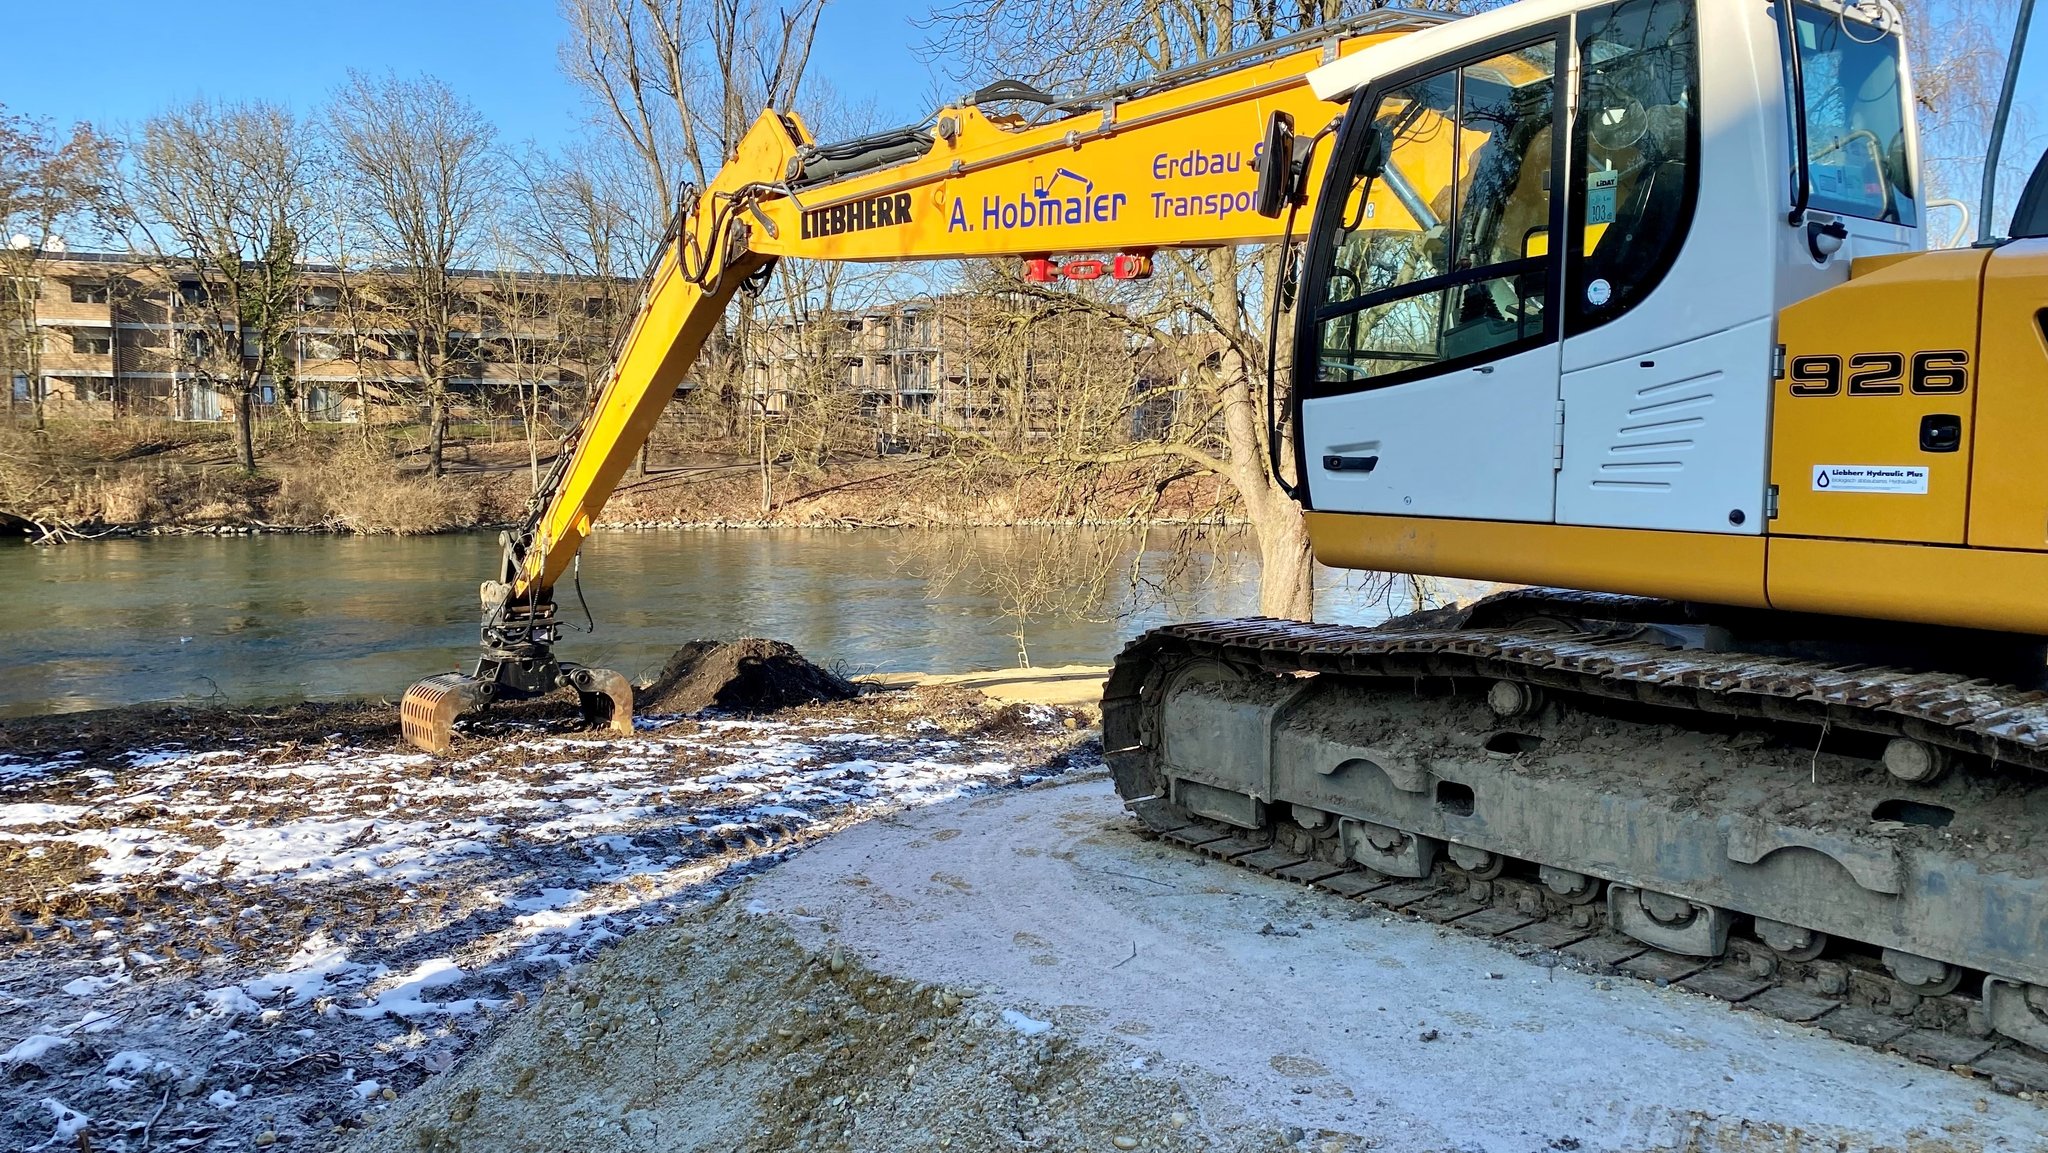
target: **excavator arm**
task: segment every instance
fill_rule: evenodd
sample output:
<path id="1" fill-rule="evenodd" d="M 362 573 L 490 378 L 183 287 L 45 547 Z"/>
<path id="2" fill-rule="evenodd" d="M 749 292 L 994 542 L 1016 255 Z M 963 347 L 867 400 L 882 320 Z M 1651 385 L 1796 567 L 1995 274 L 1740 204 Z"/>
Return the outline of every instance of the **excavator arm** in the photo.
<path id="1" fill-rule="evenodd" d="M 501 572 L 482 586 L 484 650 L 473 671 L 431 677 L 409 688 L 400 712 L 407 740 L 433 752 L 449 747 L 455 717 L 497 699 L 531 697 L 569 686 L 579 691 L 589 718 L 631 732 L 631 687 L 620 674 L 559 661 L 553 591 L 733 298 L 781 258 L 870 262 L 1013 256 L 1026 257 L 1026 275 L 1042 280 L 1146 277 L 1157 249 L 1213 247 L 1280 240 L 1284 228 L 1256 210 L 1262 151 L 1277 114 L 1305 139 L 1287 160 L 1295 169 L 1317 154 L 1306 142 L 1334 126 L 1342 105 L 1318 99 L 1306 79 L 1312 68 L 1443 21 L 1441 16 L 1385 10 L 1218 57 L 1108 92 L 1062 101 L 1011 80 L 990 85 L 917 126 L 820 146 L 794 113 L 768 110 L 751 126 L 710 186 L 685 198 L 648 276 L 636 315 L 616 351 L 611 372 L 517 530 L 505 533 Z M 1311 190 L 1318 183 L 1296 169 L 1293 187 Z"/>

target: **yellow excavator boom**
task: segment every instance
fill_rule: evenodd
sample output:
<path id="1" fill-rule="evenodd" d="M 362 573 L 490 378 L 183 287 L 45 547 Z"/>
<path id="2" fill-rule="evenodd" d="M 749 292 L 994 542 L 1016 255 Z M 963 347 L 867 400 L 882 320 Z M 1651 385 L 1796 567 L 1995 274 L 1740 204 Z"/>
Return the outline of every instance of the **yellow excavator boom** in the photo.
<path id="1" fill-rule="evenodd" d="M 658 253 L 609 375 L 532 504 L 525 526 L 506 535 L 502 571 L 482 587 L 485 651 L 474 673 L 440 675 L 414 686 L 401 710 L 408 741 L 436 752 L 449 746 L 454 718 L 494 699 L 576 688 L 591 716 L 630 732 L 630 689 L 616 673 L 556 661 L 553 591 L 735 295 L 782 257 L 869 262 L 1020 255 L 1041 258 L 1044 276 L 1144 278 L 1156 250 L 1268 242 L 1281 238 L 1281 223 L 1254 210 L 1261 149 L 1276 113 L 1311 137 L 1333 127 L 1342 106 L 1318 99 L 1306 81 L 1310 70 L 1445 19 L 1427 14 L 1385 11 L 1265 44 L 1105 94 L 1065 103 L 1014 82 L 1001 82 L 935 114 L 927 126 L 821 147 L 794 112 L 767 110 L 749 127 L 710 186 L 687 197 Z M 1055 265 L 1053 253 L 1100 255 Z"/>

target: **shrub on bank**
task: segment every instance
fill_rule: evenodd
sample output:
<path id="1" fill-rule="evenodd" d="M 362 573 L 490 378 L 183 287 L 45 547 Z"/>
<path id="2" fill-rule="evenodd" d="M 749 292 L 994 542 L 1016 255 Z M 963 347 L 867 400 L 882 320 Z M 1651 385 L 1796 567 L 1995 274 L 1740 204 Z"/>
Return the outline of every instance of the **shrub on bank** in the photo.
<path id="1" fill-rule="evenodd" d="M 364 535 L 414 535 L 446 531 L 476 525 L 480 509 L 475 491 L 470 486 L 402 473 L 396 461 L 375 446 L 348 439 L 311 460 L 302 460 L 279 469 L 281 485 L 270 511 L 277 522 L 299 525 L 324 525 Z"/>

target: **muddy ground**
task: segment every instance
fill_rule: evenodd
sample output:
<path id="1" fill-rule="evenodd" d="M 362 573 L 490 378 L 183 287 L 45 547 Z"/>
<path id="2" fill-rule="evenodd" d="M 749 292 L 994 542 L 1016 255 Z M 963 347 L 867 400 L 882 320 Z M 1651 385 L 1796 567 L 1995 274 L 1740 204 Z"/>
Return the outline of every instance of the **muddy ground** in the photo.
<path id="1" fill-rule="evenodd" d="M 465 729 L 448 757 L 430 758 L 401 746 L 390 706 L 304 706 L 272 710 L 128 710 L 0 723 L 0 1149 L 331 1148 L 536 1000 L 546 985 L 634 934 L 687 915 L 736 881 L 841 827 L 914 804 L 1030 783 L 1092 761 L 1083 715 L 1043 706 L 1005 706 L 961 689 L 891 691 L 763 716 L 644 717 L 632 739 L 571 733 L 574 706 L 560 701 L 498 710 Z"/>

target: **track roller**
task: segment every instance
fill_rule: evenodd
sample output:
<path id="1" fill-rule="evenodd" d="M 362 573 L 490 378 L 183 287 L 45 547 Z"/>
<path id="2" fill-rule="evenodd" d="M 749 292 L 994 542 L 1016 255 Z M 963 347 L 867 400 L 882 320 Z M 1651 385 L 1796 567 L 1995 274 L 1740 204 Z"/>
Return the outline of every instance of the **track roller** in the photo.
<path id="1" fill-rule="evenodd" d="M 1926 997 L 1944 996 L 1954 991 L 1961 982 L 1962 970 L 1945 962 L 1887 948 L 1882 951 L 1882 959 L 1885 966 L 1899 982 L 1913 992 Z"/>
<path id="2" fill-rule="evenodd" d="M 1539 879 L 1549 891 L 1571 904 L 1578 905 L 1590 903 L 1598 897 L 1600 885 L 1599 879 L 1585 873 L 1544 865 L 1538 869 Z"/>
<path id="3" fill-rule="evenodd" d="M 1765 918 L 1754 918 L 1754 930 L 1758 938 L 1775 953 L 1786 960 L 1796 962 L 1809 962 L 1821 956 L 1828 944 L 1828 935 L 1811 929 Z"/>
<path id="4" fill-rule="evenodd" d="M 1616 928 L 1634 938 L 1659 949 L 1688 956 L 1719 957 L 1725 952 L 1732 917 L 1727 910 L 1693 902 L 1684 898 L 1614 883 L 1608 887 L 1610 921 Z"/>
<path id="5" fill-rule="evenodd" d="M 1947 775 L 1952 763 L 1952 758 L 1948 749 L 1911 738 L 1899 737 L 1888 742 L 1883 754 L 1883 762 L 1887 771 L 1899 781 L 1917 784 L 1933 784 Z"/>
<path id="6" fill-rule="evenodd" d="M 1487 703 L 1496 716 L 1504 720 L 1515 719 L 1532 715 L 1540 709 L 1543 701 L 1541 690 L 1534 686 L 1516 681 L 1498 680 L 1488 688 Z"/>

